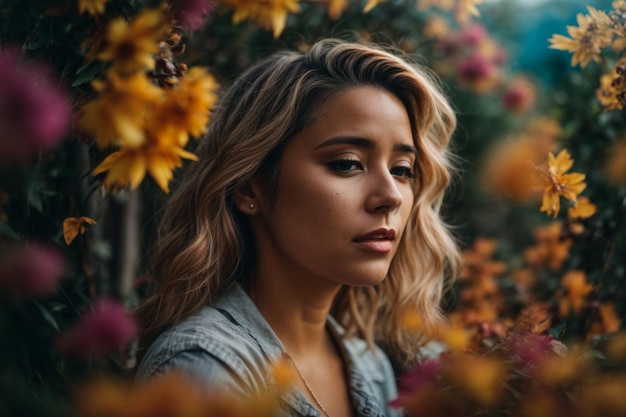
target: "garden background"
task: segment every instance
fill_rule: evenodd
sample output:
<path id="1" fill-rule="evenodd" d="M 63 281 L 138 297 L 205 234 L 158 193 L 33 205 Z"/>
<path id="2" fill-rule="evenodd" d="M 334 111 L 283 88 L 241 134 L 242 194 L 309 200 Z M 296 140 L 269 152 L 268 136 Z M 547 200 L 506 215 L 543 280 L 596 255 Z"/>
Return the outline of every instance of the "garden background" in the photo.
<path id="1" fill-rule="evenodd" d="M 193 149 L 202 135 L 220 91 L 253 62 L 281 48 L 304 50 L 318 38 L 332 36 L 393 44 L 438 73 L 458 113 L 459 125 L 453 144 L 460 168 L 443 208 L 464 252 L 464 269 L 444 305 L 450 321 L 429 338 L 443 342 L 453 352 L 403 372 L 399 401 L 409 415 L 626 416 L 626 337 L 619 332 L 626 314 L 625 272 L 626 246 L 626 126 L 622 112 L 626 99 L 626 5 L 621 1 L 408 0 L 367 1 L 229 0 L 0 0 L 0 415 L 63 416 L 71 412 L 87 416 L 206 415 L 270 415 L 275 397 L 269 394 L 253 404 L 237 405 L 225 398 L 195 397 L 182 381 L 169 381 L 148 391 L 123 385 L 133 372 L 137 326 L 130 312 L 147 294 L 151 254 L 162 204 L 185 164 L 194 163 Z M 407 311 L 406 325 L 419 331 L 419 318 Z"/>

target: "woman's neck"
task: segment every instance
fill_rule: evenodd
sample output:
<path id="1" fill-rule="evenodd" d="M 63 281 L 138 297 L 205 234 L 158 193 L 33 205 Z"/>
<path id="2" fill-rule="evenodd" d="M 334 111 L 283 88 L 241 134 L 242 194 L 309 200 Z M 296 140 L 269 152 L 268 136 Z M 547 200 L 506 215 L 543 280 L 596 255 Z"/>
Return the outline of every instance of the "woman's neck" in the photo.
<path id="1" fill-rule="evenodd" d="M 276 274 L 269 279 L 264 279 L 263 275 L 258 275 L 253 278 L 248 290 L 250 297 L 275 333 L 281 341 L 285 349 L 291 356 L 304 358 L 317 355 L 333 347 L 326 329 L 327 318 L 335 296 L 339 290 L 339 286 L 302 285 L 302 280 L 281 279 Z"/>

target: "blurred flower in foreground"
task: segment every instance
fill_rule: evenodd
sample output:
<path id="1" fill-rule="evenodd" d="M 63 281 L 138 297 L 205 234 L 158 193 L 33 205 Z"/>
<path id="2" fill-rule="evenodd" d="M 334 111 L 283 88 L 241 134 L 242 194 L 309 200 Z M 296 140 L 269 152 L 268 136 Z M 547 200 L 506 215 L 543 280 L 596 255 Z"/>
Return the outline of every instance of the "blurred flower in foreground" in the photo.
<path id="1" fill-rule="evenodd" d="M 552 119 L 539 118 L 532 121 L 526 129 L 516 137 L 508 141 L 502 141 L 488 151 L 485 161 L 482 165 L 481 180 L 486 188 L 502 196 L 517 202 L 533 201 L 539 198 L 542 189 L 541 176 L 533 167 L 541 163 L 547 153 L 553 151 L 556 146 L 556 139 L 560 134 L 560 125 Z"/>
<path id="2" fill-rule="evenodd" d="M 577 16 L 577 20 L 578 26 L 567 26 L 567 30 L 571 38 L 558 34 L 553 35 L 549 40 L 551 43 L 550 48 L 554 49 L 563 50 L 573 53 L 571 65 L 574 66 L 580 63 L 581 67 L 585 67 L 591 59 L 598 63 L 601 60 L 599 56 L 602 49 L 612 44 L 614 34 L 611 25 L 611 20 L 605 12 L 596 10 L 594 7 L 588 6 L 589 15 L 585 15 L 580 12 Z"/>
<path id="3" fill-rule="evenodd" d="M 62 92 L 57 88 L 49 77 L 49 73 L 43 66 L 20 64 L 18 54 L 8 50 L 2 50 L 0 55 L 0 160 L 11 162 L 23 160 L 40 152 L 51 149 L 59 143 L 67 129 L 71 115 L 71 109 Z"/>
<path id="4" fill-rule="evenodd" d="M 579 315 L 586 304 L 587 298 L 593 290 L 593 286 L 587 283 L 587 278 L 585 272 L 578 270 L 573 270 L 566 273 L 563 277 L 561 282 L 561 286 L 564 292 L 559 299 L 559 313 L 560 317 L 566 317 L 572 312 Z"/>
<path id="5" fill-rule="evenodd" d="M 597 210 L 596 205 L 590 202 L 587 197 L 580 197 L 577 201 L 575 206 L 568 209 L 568 219 L 572 220 L 579 219 L 584 219 L 590 217 L 595 214 Z"/>
<path id="6" fill-rule="evenodd" d="M 131 316 L 120 302 L 108 299 L 102 299 L 94 303 L 91 310 L 85 313 L 81 321 L 65 332 L 57 341 L 57 350 L 62 354 L 83 359 L 106 356 L 117 351 L 122 348 L 134 339 L 136 335 L 137 327 Z"/>
<path id="7" fill-rule="evenodd" d="M 456 21 L 461 25 L 465 25 L 471 20 L 472 16 L 476 17 L 481 16 L 476 6 L 483 3 L 485 1 L 483 0 L 417 0 L 417 5 L 418 9 L 427 9 L 436 7 L 444 11 L 454 13 Z"/>
<path id="8" fill-rule="evenodd" d="M 56 293 L 58 283 L 65 273 L 67 268 L 66 262 L 62 254 L 56 247 L 47 244 L 28 242 L 7 250 L 0 259 L 0 292 L 16 298 L 41 298 Z"/>
<path id="9" fill-rule="evenodd" d="M 80 14 L 86 12 L 92 15 L 98 15 L 104 13 L 106 3 L 110 0 L 78 0 L 78 9 Z"/>
<path id="10" fill-rule="evenodd" d="M 237 24 L 245 20 L 252 20 L 262 26 L 273 31 L 274 37 L 278 37 L 282 33 L 289 13 L 296 13 L 299 9 L 298 0 L 270 0 L 261 2 L 257 0 L 223 0 L 223 4 L 228 7 L 234 9 L 233 22 Z"/>
<path id="11" fill-rule="evenodd" d="M 200 29 L 204 24 L 207 15 L 212 11 L 215 6 L 214 0 L 170 0 L 171 7 L 175 20 L 181 25 L 188 27 L 192 30 Z"/>
<path id="12" fill-rule="evenodd" d="M 615 305 L 613 302 L 610 302 L 599 305 L 597 316 L 589 332 L 588 336 L 600 335 L 604 335 L 619 332 L 621 325 L 621 321 L 617 312 L 615 309 Z"/>
<path id="13" fill-rule="evenodd" d="M 564 236 L 563 224 L 560 222 L 554 222 L 547 225 L 537 228 L 535 232 L 535 236 L 536 244 L 526 249 L 524 253 L 524 257 L 527 263 L 532 267 L 536 269 L 547 267 L 554 271 L 560 269 L 564 262 L 569 256 L 570 250 L 573 243 L 572 239 Z"/>
<path id="14" fill-rule="evenodd" d="M 463 59 L 458 63 L 457 70 L 457 75 L 460 83 L 468 85 L 476 92 L 483 92 L 488 90 L 493 86 L 497 79 L 496 74 L 497 72 L 493 62 L 483 54 L 479 52 L 474 52 L 473 54 Z"/>
<path id="15" fill-rule="evenodd" d="M 269 369 L 266 388 L 251 398 L 243 398 L 222 392 L 214 392 L 205 389 L 194 380 L 180 373 L 172 372 L 157 376 L 145 384 L 134 384 L 109 378 L 94 378 L 75 388 L 72 403 L 75 417 L 200 417 L 273 417 L 277 415 L 281 405 L 281 396 L 293 388 L 293 379 L 285 380 L 284 365 L 274 363 Z M 275 381 L 277 377 L 283 379 L 279 382 Z"/>
<path id="16" fill-rule="evenodd" d="M 574 161 L 571 158 L 567 150 L 563 149 L 556 157 L 551 153 L 549 153 L 548 169 L 540 169 L 544 176 L 546 184 L 544 189 L 543 202 L 540 211 L 544 211 L 549 215 L 555 218 L 558 214 L 560 209 L 560 200 L 561 196 L 574 203 L 576 203 L 578 195 L 586 188 L 586 184 L 584 183 L 585 175 L 580 173 L 575 173 L 565 174 L 572 166 Z"/>
<path id="17" fill-rule="evenodd" d="M 610 147 L 607 153 L 607 158 L 604 167 L 604 173 L 608 181 L 613 185 L 618 186 L 626 184 L 626 138 L 621 138 L 613 143 Z"/>
<path id="18" fill-rule="evenodd" d="M 506 88 L 502 95 L 502 103 L 505 108 L 515 113 L 521 114 L 525 113 L 531 109 L 535 102 L 536 96 L 536 89 L 534 84 L 529 80 L 522 77 L 518 77 L 511 82 Z"/>

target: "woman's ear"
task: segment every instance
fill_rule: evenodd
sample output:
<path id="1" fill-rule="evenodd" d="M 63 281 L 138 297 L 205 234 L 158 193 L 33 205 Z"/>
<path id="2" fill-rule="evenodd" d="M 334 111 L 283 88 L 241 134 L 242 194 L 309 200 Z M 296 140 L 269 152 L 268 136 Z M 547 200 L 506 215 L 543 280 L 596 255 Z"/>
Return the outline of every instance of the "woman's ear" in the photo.
<path id="1" fill-rule="evenodd" d="M 241 189 L 234 194 L 233 200 L 238 209 L 243 213 L 249 215 L 253 215 L 258 213 L 259 209 L 259 201 L 257 192 L 254 191 L 258 189 L 251 181 Z"/>

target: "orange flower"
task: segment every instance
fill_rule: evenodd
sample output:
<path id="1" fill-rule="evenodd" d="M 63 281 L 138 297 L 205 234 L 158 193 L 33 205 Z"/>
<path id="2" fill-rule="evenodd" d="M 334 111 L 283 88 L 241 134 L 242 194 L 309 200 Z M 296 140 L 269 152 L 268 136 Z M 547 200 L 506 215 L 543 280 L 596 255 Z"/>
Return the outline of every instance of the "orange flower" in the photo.
<path id="1" fill-rule="evenodd" d="M 194 67 L 187 73 L 177 85 L 166 90 L 167 94 L 159 106 L 154 117 L 146 127 L 155 133 L 169 129 L 173 129 L 180 133 L 178 141 L 180 146 L 185 146 L 188 139 L 187 132 L 198 139 L 205 132 L 209 119 L 211 109 L 217 100 L 217 84 L 213 76 L 207 73 L 205 69 Z"/>
<path id="2" fill-rule="evenodd" d="M 424 36 L 435 39 L 442 39 L 450 35 L 450 26 L 448 22 L 445 18 L 437 16 L 433 16 L 428 19 L 426 23 L 422 32 Z"/>
<path id="3" fill-rule="evenodd" d="M 614 142 L 610 147 L 607 153 L 608 155 L 607 159 L 604 165 L 604 173 L 609 183 L 616 186 L 626 184 L 626 138 L 622 138 L 619 140 Z"/>
<path id="4" fill-rule="evenodd" d="M 120 145 L 134 147 L 142 146 L 145 142 L 145 130 L 155 106 L 164 99 L 163 91 L 152 83 L 142 71 L 126 77 L 122 77 L 116 73 L 110 72 L 106 81 L 93 81 L 93 87 L 101 96 L 81 107 L 82 113 L 79 120 L 79 127 L 84 131 L 94 136 L 98 147 L 103 148 Z"/>
<path id="5" fill-rule="evenodd" d="M 570 220 L 579 219 L 584 219 L 592 216 L 596 213 L 597 209 L 595 205 L 589 201 L 588 197 L 582 197 L 576 201 L 576 206 L 568 208 L 568 217 Z"/>
<path id="6" fill-rule="evenodd" d="M 236 24 L 248 19 L 256 22 L 265 28 L 272 29 L 274 37 L 278 37 L 284 29 L 288 14 L 299 11 L 298 0 L 222 0 L 227 7 L 234 9 L 233 22 Z"/>
<path id="7" fill-rule="evenodd" d="M 112 61 L 112 68 L 125 73 L 143 69 L 153 69 L 155 64 L 153 56 L 159 49 L 158 41 L 165 36 L 169 28 L 164 27 L 163 12 L 159 9 L 142 11 L 129 25 L 123 18 L 115 18 L 109 24 L 106 38 L 107 46 L 97 57 L 101 61 Z"/>
<path id="8" fill-rule="evenodd" d="M 560 317 L 565 317 L 572 311 L 576 314 L 580 314 L 586 303 L 586 298 L 593 290 L 593 286 L 587 283 L 587 278 L 585 272 L 578 270 L 571 270 L 563 276 L 561 283 L 561 287 L 565 290 L 565 294 L 560 297 L 559 304 L 559 313 Z"/>
<path id="9" fill-rule="evenodd" d="M 386 0 L 367 0 L 367 2 L 363 10 L 364 13 L 368 13 L 370 11 L 380 3 Z"/>
<path id="10" fill-rule="evenodd" d="M 453 12 L 456 20 L 461 26 L 469 22 L 472 16 L 481 16 L 476 6 L 483 3 L 485 0 L 417 0 L 416 4 L 417 8 L 422 10 L 436 7 L 444 11 Z"/>
<path id="11" fill-rule="evenodd" d="M 590 60 L 597 62 L 601 62 L 600 55 L 601 49 L 611 45 L 613 40 L 613 32 L 611 26 L 611 19 L 603 11 L 599 11 L 588 5 L 589 16 L 581 13 L 577 14 L 577 20 L 578 26 L 567 26 L 567 30 L 571 38 L 562 35 L 556 34 L 548 40 L 551 42 L 550 48 L 554 49 L 563 50 L 573 53 L 571 66 L 574 66 L 580 63 L 581 67 L 585 67 Z"/>
<path id="12" fill-rule="evenodd" d="M 84 234 L 86 230 L 85 225 L 86 224 L 92 225 L 96 224 L 95 220 L 88 217 L 83 216 L 79 218 L 74 217 L 70 217 L 66 218 L 63 222 L 63 233 L 66 244 L 68 245 L 80 234 Z"/>
<path id="13" fill-rule="evenodd" d="M 600 86 L 596 91 L 596 98 L 607 112 L 616 108 L 621 110 L 624 106 L 624 103 L 618 98 L 618 94 L 623 91 L 624 87 L 622 77 L 617 77 L 611 74 L 603 74 L 600 79 Z"/>
<path id="14" fill-rule="evenodd" d="M 495 358 L 464 355 L 456 355 L 450 357 L 444 369 L 444 373 L 445 377 L 461 388 L 467 396 L 483 407 L 493 407 L 502 399 L 501 384 L 501 380 L 505 375 L 507 368 L 504 362 Z"/>
<path id="15" fill-rule="evenodd" d="M 554 149 L 556 145 L 552 137 L 529 130 L 511 141 L 503 141 L 491 149 L 487 154 L 481 174 L 481 178 L 485 187 L 499 195 L 517 202 L 533 201 L 539 198 L 542 186 L 542 179 L 538 172 L 528 169 L 540 163 L 546 153 Z"/>
<path id="16" fill-rule="evenodd" d="M 343 11 L 347 8 L 348 4 L 348 0 L 327 0 L 328 6 L 328 14 L 331 19 L 338 19 Z"/>
<path id="17" fill-rule="evenodd" d="M 92 15 L 96 15 L 104 13 L 105 9 L 105 4 L 110 0 L 78 0 L 78 9 L 80 14 L 86 12 Z"/>
<path id="18" fill-rule="evenodd" d="M 169 189 L 169 183 L 173 176 L 172 170 L 182 166 L 182 159 L 197 160 L 195 155 L 186 151 L 178 145 L 161 146 L 157 143 L 151 143 L 138 148 L 125 148 L 111 154 L 92 171 L 91 175 L 97 175 L 105 173 L 104 184 L 108 190 L 116 190 L 129 185 L 133 188 L 137 188 L 145 176 L 146 172 L 149 172 L 161 189 L 167 193 Z"/>
<path id="19" fill-rule="evenodd" d="M 544 189 L 543 203 L 539 211 L 544 211 L 548 214 L 556 218 L 560 209 L 560 198 L 561 196 L 575 203 L 578 195 L 585 189 L 586 185 L 584 181 L 586 175 L 579 173 L 564 174 L 572 167 L 574 161 L 570 157 L 568 151 L 564 149 L 556 157 L 551 153 L 549 153 L 548 170 L 543 172 L 547 183 Z"/>
<path id="20" fill-rule="evenodd" d="M 545 226 L 538 228 L 535 233 L 536 245 L 526 249 L 524 255 L 526 262 L 531 266 L 537 268 L 543 268 L 547 266 L 554 271 L 558 270 L 569 256 L 569 251 L 572 245 L 572 240 L 563 238 L 563 227 L 561 222 L 555 222 Z"/>
<path id="21" fill-rule="evenodd" d="M 615 303 L 607 303 L 599 306 L 598 315 L 592 326 L 588 336 L 602 335 L 619 332 L 621 325 L 621 320 L 615 309 Z"/>

